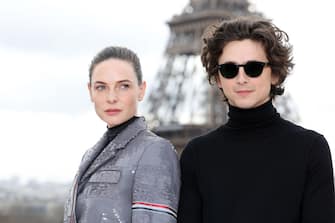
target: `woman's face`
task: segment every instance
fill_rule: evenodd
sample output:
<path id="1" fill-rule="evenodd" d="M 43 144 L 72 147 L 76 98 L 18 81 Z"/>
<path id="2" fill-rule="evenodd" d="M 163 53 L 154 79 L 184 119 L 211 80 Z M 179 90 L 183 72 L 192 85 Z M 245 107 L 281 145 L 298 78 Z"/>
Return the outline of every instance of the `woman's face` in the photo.
<path id="1" fill-rule="evenodd" d="M 111 127 L 121 124 L 137 114 L 137 110 L 138 102 L 142 100 L 144 96 L 146 85 L 145 81 L 139 85 L 135 71 L 131 63 L 123 60 L 112 58 L 101 62 L 96 65 L 92 73 L 91 81 L 88 85 L 91 100 L 94 104 L 97 115 Z"/>
<path id="2" fill-rule="evenodd" d="M 233 106 L 245 109 L 257 107 L 270 99 L 270 94 L 271 84 L 275 85 L 278 80 L 272 73 L 270 66 L 265 66 L 259 77 L 249 77 L 245 72 L 244 68 L 239 66 L 238 74 L 233 78 L 226 78 L 221 76 L 219 71 L 217 82 L 218 86 L 223 89 L 223 91 L 228 100 L 228 103 Z M 260 43 L 247 39 L 239 41 L 232 41 L 225 46 L 221 55 L 218 60 L 218 64 L 223 64 L 228 62 L 232 62 L 236 64 L 245 64 L 249 61 L 258 61 L 267 63 L 268 61 L 263 47 Z"/>

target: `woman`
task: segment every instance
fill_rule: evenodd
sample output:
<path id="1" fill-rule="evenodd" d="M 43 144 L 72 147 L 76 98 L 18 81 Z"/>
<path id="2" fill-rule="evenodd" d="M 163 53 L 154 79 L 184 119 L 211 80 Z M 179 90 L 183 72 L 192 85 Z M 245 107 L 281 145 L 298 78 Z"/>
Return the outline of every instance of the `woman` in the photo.
<path id="1" fill-rule="evenodd" d="M 99 52 L 93 60 L 90 67 L 88 89 L 97 114 L 107 124 L 108 128 L 106 132 L 94 147 L 87 151 L 83 158 L 71 190 L 71 195 L 65 207 L 64 222 L 69 223 L 90 223 L 117 222 L 121 223 L 140 222 L 176 222 L 176 212 L 178 201 L 180 180 L 178 159 L 175 151 L 169 142 L 155 135 L 147 129 L 144 118 L 136 116 L 138 104 L 144 97 L 146 84 L 142 79 L 141 67 L 137 55 L 129 49 L 120 47 L 108 47 Z"/>

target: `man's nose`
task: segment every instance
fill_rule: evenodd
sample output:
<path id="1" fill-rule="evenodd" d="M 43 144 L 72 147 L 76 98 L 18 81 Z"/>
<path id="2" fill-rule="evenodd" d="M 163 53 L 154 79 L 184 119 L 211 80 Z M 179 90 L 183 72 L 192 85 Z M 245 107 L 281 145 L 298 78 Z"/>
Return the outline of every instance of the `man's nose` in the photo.
<path id="1" fill-rule="evenodd" d="M 240 66 L 238 70 L 238 75 L 237 73 L 236 79 L 238 83 L 244 83 L 248 82 L 248 77 L 246 73 L 245 72 L 244 67 L 242 67 Z"/>

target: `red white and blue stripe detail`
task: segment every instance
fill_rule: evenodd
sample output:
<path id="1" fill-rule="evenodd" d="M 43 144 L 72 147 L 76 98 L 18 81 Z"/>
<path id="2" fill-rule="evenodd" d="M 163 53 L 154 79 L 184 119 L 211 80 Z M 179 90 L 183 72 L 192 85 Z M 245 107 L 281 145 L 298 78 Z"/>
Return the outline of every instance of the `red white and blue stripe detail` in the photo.
<path id="1" fill-rule="evenodd" d="M 134 203 L 133 201 L 132 208 L 134 210 L 142 210 L 155 212 L 165 214 L 167 214 L 175 218 L 177 218 L 177 211 L 172 208 L 166 205 L 154 203 L 144 202 L 139 201 L 135 201 Z"/>

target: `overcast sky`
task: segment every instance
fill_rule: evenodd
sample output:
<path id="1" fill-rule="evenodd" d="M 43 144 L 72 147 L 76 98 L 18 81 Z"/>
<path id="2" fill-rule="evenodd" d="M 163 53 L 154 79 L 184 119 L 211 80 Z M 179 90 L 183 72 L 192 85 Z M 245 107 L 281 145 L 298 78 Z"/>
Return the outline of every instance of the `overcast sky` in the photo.
<path id="1" fill-rule="evenodd" d="M 88 1 L 70 0 L 47 1 L 43 0 L 16 0 L 8 1 L 0 0 L 0 62 L 1 66 L 0 111 L 0 152 L 0 179 L 17 176 L 27 179 L 34 178 L 39 180 L 68 181 L 72 179 L 84 151 L 93 145 L 105 130 L 105 125 L 97 118 L 89 101 L 86 85 L 88 78 L 88 65 L 95 53 L 107 45 L 124 45 L 136 51 L 141 59 L 144 75 L 150 85 L 155 84 L 153 77 L 158 70 L 169 35 L 169 31 L 166 23 L 173 15 L 181 13 L 189 0 L 177 0 L 163 1 L 151 0 L 135 1 L 125 0 L 121 1 L 105 0 Z M 296 66 L 293 75 L 288 78 L 286 88 L 291 95 L 298 109 L 303 126 L 314 129 L 325 135 L 334 153 L 335 143 L 335 104 L 334 95 L 335 72 L 332 68 L 335 50 L 333 24 L 335 19 L 331 0 L 309 1 L 301 2 L 297 1 L 253 0 L 254 8 L 263 13 L 289 34 L 293 46 Z"/>

